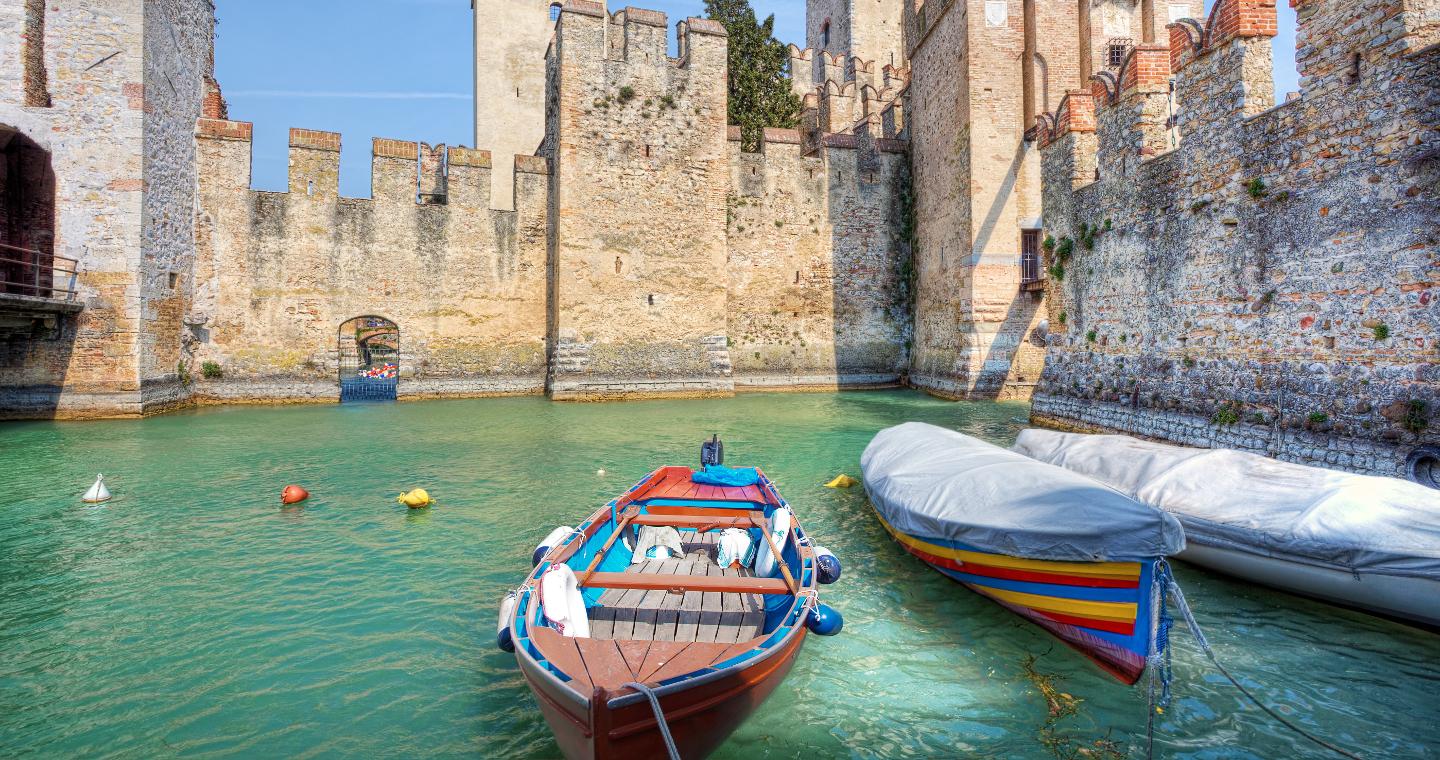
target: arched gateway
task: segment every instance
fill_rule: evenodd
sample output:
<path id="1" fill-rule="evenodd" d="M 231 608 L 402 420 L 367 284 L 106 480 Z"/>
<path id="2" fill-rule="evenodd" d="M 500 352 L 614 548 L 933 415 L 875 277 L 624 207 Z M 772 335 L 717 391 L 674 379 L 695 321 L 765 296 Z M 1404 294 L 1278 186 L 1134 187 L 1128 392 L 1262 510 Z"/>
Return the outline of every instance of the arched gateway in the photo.
<path id="1" fill-rule="evenodd" d="M 399 328 L 394 322 L 382 317 L 370 315 L 353 318 L 341 324 L 338 335 L 339 351 L 339 377 L 342 402 L 357 401 L 394 401 L 397 397 L 399 370 Z"/>

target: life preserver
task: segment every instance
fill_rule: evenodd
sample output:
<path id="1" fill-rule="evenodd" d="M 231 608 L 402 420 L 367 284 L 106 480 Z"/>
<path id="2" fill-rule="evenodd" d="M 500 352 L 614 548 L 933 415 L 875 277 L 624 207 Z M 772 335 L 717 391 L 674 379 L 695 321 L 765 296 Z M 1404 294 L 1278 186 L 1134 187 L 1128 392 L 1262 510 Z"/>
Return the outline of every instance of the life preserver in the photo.
<path id="1" fill-rule="evenodd" d="M 791 511 L 785 507 L 777 508 L 772 514 L 770 533 L 775 545 L 783 555 L 788 540 L 791 524 Z M 769 543 L 762 538 L 756 549 L 756 556 L 754 564 L 755 576 L 763 578 L 770 577 L 778 571 L 778 566 L 774 553 L 770 550 Z"/>

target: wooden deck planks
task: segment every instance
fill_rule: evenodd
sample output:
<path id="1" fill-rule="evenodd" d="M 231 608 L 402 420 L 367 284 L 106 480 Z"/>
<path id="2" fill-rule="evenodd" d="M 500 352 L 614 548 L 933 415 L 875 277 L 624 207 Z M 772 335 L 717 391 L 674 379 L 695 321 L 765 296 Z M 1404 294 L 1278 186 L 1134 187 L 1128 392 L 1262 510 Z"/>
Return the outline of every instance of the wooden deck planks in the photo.
<path id="1" fill-rule="evenodd" d="M 558 632 L 547 627 L 535 626 L 529 629 L 532 640 L 543 656 L 557 668 L 575 681 L 581 693 L 589 693 L 593 685 L 579 651 L 576 639 L 563 636 Z"/>
<path id="2" fill-rule="evenodd" d="M 583 660 L 590 683 L 609 689 L 615 689 L 628 682 L 636 680 L 636 676 L 614 641 L 589 638 L 575 640 L 579 654 Z"/>

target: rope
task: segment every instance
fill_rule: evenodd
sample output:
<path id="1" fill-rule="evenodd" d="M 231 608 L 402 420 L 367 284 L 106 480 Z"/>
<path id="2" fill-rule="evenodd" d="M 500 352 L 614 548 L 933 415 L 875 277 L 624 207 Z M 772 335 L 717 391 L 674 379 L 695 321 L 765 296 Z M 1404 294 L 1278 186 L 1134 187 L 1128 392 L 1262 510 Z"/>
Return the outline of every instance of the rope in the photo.
<path id="1" fill-rule="evenodd" d="M 1218 660 L 1193 615 L 1179 586 L 1169 574 L 1167 566 L 1164 574 L 1168 588 L 1190 631 L 1209 660 L 1229 682 L 1233 685 L 1250 701 L 1282 725 L 1312 742 L 1341 756 L 1357 760 L 1361 760 L 1360 756 L 1313 735 L 1264 704 L 1235 678 Z"/>
<path id="2" fill-rule="evenodd" d="M 650 703 L 663 739 L 668 751 L 669 760 L 680 760 L 680 756 L 671 734 L 658 698 L 651 688 L 643 684 L 635 682 L 628 682 L 625 686 L 632 688 L 646 696 Z"/>

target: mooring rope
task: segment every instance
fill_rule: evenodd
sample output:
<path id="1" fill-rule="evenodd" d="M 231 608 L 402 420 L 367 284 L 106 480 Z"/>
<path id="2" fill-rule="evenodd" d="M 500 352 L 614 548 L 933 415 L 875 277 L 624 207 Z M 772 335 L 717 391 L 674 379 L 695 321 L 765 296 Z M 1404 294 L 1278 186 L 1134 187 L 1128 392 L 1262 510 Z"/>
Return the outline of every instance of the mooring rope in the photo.
<path id="1" fill-rule="evenodd" d="M 1160 597 L 1162 605 L 1166 603 L 1166 596 L 1172 597 L 1183 617 L 1189 630 L 1207 657 L 1217 670 L 1251 702 L 1282 725 L 1317 745 L 1344 757 L 1361 760 L 1361 756 L 1333 744 L 1308 732 L 1263 703 L 1220 663 L 1194 616 L 1181 589 L 1171 574 L 1167 563 L 1162 560 L 1157 566 L 1159 574 L 1157 582 L 1164 586 Z M 1146 757 L 1153 757 L 1153 718 L 1157 711 L 1154 698 L 1154 678 L 1152 675 L 1151 692 L 1150 719 L 1148 723 L 1149 741 Z M 1167 682 L 1165 701 L 1168 701 L 1168 661 L 1161 676 Z M 1168 621 L 1163 621 L 1164 635 L 1168 640 Z M 1157 638 L 1162 632 L 1157 631 Z"/>
<path id="2" fill-rule="evenodd" d="M 651 688 L 643 684 L 635 682 L 629 682 L 624 685 L 631 688 L 643 694 L 648 698 L 667 749 L 670 760 L 681 760 L 678 750 L 675 744 L 662 710 L 658 697 Z"/>

